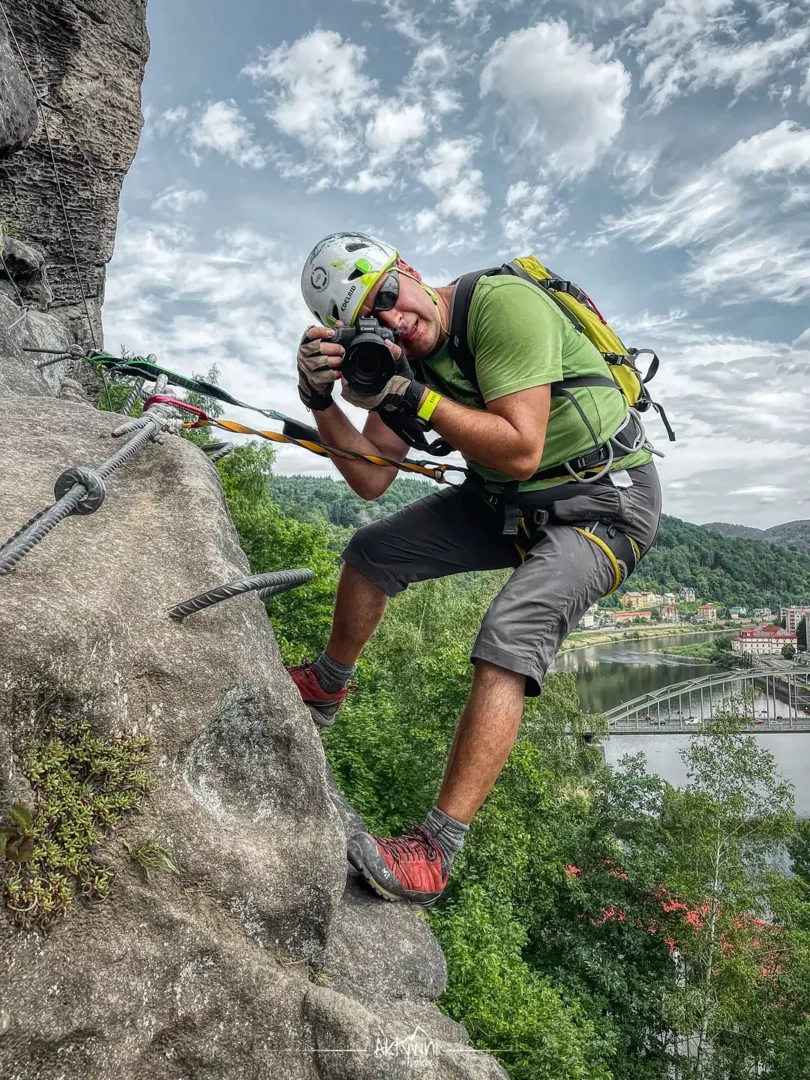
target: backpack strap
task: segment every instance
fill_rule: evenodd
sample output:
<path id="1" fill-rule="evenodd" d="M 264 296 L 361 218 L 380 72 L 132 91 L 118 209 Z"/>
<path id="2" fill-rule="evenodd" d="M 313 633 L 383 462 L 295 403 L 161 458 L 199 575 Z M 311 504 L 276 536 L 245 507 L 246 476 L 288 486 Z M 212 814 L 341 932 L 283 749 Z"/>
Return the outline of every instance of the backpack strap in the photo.
<path id="1" fill-rule="evenodd" d="M 451 306 L 451 321 L 448 348 L 450 356 L 468 381 L 477 386 L 475 359 L 470 348 L 467 331 L 469 311 L 475 287 L 481 277 L 509 275 L 521 278 L 537 288 L 552 300 L 561 312 L 580 333 L 584 331 L 583 325 L 571 309 L 561 302 L 548 287 L 553 278 L 541 283 L 515 262 L 510 262 L 480 271 L 473 271 L 461 276 L 455 284 Z"/>
<path id="2" fill-rule="evenodd" d="M 477 387 L 475 360 L 469 345 L 467 330 L 469 311 L 474 289 L 479 279 L 486 275 L 495 275 L 501 273 L 501 268 L 493 268 L 485 270 L 469 272 L 463 275 L 456 281 L 451 301 L 451 321 L 448 348 L 450 356 L 470 383 Z"/>

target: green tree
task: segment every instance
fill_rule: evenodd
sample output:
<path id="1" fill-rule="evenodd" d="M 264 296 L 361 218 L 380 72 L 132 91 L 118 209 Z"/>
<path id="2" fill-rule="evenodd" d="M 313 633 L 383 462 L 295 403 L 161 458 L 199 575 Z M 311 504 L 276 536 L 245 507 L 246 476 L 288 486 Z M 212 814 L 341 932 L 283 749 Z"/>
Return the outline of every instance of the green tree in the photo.
<path id="1" fill-rule="evenodd" d="M 674 1047 L 681 1078 L 708 1080 L 749 1076 L 774 1054 L 762 1022 L 763 1002 L 774 997 L 774 981 L 768 966 L 771 952 L 778 948 L 776 931 L 765 921 L 778 899 L 778 880 L 773 863 L 794 829 L 792 789 L 776 773 L 773 756 L 759 746 L 754 737 L 740 734 L 740 719 L 729 713 L 716 716 L 710 732 L 699 736 L 682 753 L 689 781 L 683 790 L 669 788 L 661 810 L 668 851 L 667 886 L 684 912 L 677 936 L 683 982 L 669 994 L 664 1011 L 670 1028 L 681 1035 Z"/>
<path id="2" fill-rule="evenodd" d="M 253 573 L 306 567 L 314 571 L 314 580 L 298 590 L 270 599 L 267 605 L 282 655 L 286 663 L 298 663 L 305 657 L 317 655 L 327 640 L 330 629 L 338 571 L 339 556 L 329 526 L 323 523 L 309 524 L 284 516 L 272 499 L 269 486 L 274 455 L 269 445 L 253 442 L 236 449 L 218 464 L 229 509 Z"/>
<path id="3" fill-rule="evenodd" d="M 782 657 L 787 660 L 791 661 L 795 658 L 796 654 L 796 648 L 791 644 L 787 644 L 782 647 L 781 652 Z"/>

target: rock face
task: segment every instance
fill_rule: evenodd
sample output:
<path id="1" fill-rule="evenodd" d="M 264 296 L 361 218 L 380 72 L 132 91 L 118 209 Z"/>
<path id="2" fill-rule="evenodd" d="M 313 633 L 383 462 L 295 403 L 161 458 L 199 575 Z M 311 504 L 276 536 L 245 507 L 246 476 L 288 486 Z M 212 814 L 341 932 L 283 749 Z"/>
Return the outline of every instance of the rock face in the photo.
<path id="1" fill-rule="evenodd" d="M 263 606 L 254 596 L 241 597 L 177 624 L 166 616 L 169 604 L 249 572 L 226 510 L 216 469 L 194 445 L 165 434 L 109 479 L 107 500 L 93 516 L 67 518 L 0 583 L 0 802 L 36 804 L 22 764 L 44 714 L 91 718 L 94 731 L 146 731 L 152 738 L 148 767 L 155 784 L 139 815 L 127 819 L 104 843 L 98 857 L 116 873 L 110 897 L 98 907 L 83 904 L 46 935 L 19 929 L 1 904 L 0 908 L 0 1075 L 11 1078 L 247 1077 L 405 1077 L 415 1067 L 407 1052 L 430 1055 L 418 1067 L 429 1077 L 504 1077 L 492 1059 L 464 1050 L 466 1034 L 432 1004 L 446 984 L 444 958 L 418 912 L 373 898 L 346 870 L 345 837 L 358 823 L 328 774 L 318 732 L 285 673 Z M 120 418 L 71 401 L 57 400 L 7 333 L 0 343 L 0 532 L 4 538 L 51 500 L 54 477 L 71 464 L 100 464 L 121 444 L 109 434 Z M 144 876 L 125 850 L 145 837 L 158 838 L 182 871 Z M 14 306 L 0 296 L 0 326 Z M 14 868 L 6 860 L 0 871 L 0 888 Z"/>
<path id="2" fill-rule="evenodd" d="M 30 139 L 37 122 L 36 101 L 33 89 L 22 67 L 18 56 L 10 40 L 4 20 L 0 20 L 0 159 L 19 149 Z"/>
<path id="3" fill-rule="evenodd" d="M 76 908 L 45 933 L 19 926 L 26 916 L 6 906 L 21 864 L 0 856 L 0 1075 L 6 1080 L 171 1080 L 192 1077 L 220 1080 L 395 1078 L 504 1078 L 493 1059 L 470 1050 L 465 1032 L 434 1005 L 446 982 L 445 960 L 419 912 L 377 900 L 347 871 L 345 840 L 361 824 L 335 788 L 315 726 L 286 674 L 262 603 L 248 595 L 176 623 L 167 614 L 168 605 L 249 572 L 224 502 L 217 468 L 192 444 L 164 433 L 108 480 L 106 502 L 92 515 L 67 517 L 0 584 L 0 820 L 16 802 L 42 813 L 43 773 L 37 782 L 30 755 L 51 716 L 89 728 L 110 744 L 127 731 L 149 735 L 150 791 L 138 813 L 126 815 L 94 850 L 95 872 L 114 876 L 104 903 L 87 903 L 71 882 Z M 105 262 L 111 257 L 121 182 L 134 154 L 140 128 L 139 89 L 146 56 L 145 0 L 29 0 L 5 6 L 43 99 L 48 132 L 37 121 L 34 99 L 0 17 L 0 245 L 5 265 L 0 264 L 0 545 L 53 498 L 54 480 L 69 466 L 101 464 L 122 444 L 110 434 L 121 418 L 91 408 L 63 358 L 38 370 L 45 353 L 91 342 L 47 141 L 50 134 L 97 341 Z M 147 842 L 172 860 L 180 872 L 144 871 L 131 853 Z M 49 904 L 63 886 L 50 876 L 36 903 Z M 72 801 L 79 821 L 85 797 Z"/>
<path id="4" fill-rule="evenodd" d="M 4 4 L 17 42 L 41 96 L 46 127 L 37 121 L 34 94 L 18 53 L 0 16 L 0 158 L 23 145 L 21 151 L 4 160 L 0 175 L 0 207 L 10 229 L 44 254 L 53 295 L 73 341 L 102 344 L 100 311 L 103 298 L 105 266 L 112 256 L 121 185 L 136 151 L 141 128 L 140 89 L 149 46 L 145 26 L 146 0 L 28 0 Z M 79 277 L 57 187 L 57 173 L 76 244 Z M 91 335 L 81 293 L 85 293 L 93 328 Z"/>

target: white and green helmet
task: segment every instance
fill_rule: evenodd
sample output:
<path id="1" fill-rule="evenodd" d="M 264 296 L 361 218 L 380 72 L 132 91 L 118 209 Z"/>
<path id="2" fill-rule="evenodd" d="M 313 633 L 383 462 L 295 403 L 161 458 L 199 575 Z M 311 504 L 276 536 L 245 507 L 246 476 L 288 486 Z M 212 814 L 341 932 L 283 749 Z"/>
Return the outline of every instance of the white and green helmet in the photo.
<path id="1" fill-rule="evenodd" d="M 329 235 L 315 246 L 306 261 L 303 269 L 301 283 L 303 297 L 309 309 L 320 323 L 331 326 L 341 319 L 346 325 L 352 325 L 368 293 L 374 286 L 382 273 L 394 265 L 399 257 L 399 252 L 392 246 L 365 234 L 353 232 L 341 232 Z"/>

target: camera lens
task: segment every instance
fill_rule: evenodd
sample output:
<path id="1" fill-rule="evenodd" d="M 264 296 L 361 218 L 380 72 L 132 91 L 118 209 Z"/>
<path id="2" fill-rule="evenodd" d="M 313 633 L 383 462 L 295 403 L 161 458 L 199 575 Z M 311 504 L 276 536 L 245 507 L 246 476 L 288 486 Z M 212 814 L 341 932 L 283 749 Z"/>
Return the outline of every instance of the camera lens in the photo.
<path id="1" fill-rule="evenodd" d="M 354 392 L 360 396 L 371 397 L 380 393 L 394 373 L 394 359 L 382 339 L 371 333 L 360 333 L 346 349 L 341 369 L 342 374 Z"/>

